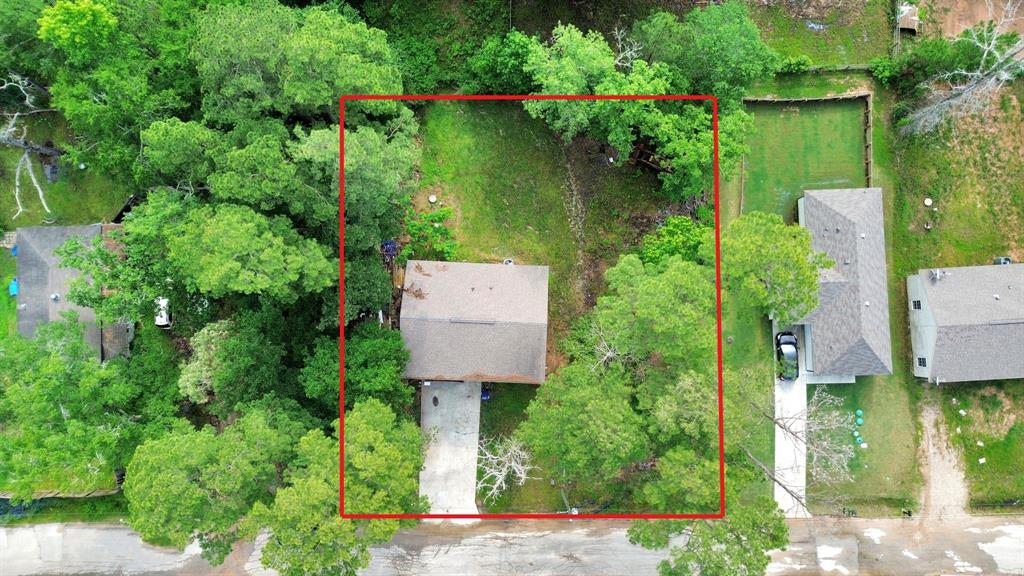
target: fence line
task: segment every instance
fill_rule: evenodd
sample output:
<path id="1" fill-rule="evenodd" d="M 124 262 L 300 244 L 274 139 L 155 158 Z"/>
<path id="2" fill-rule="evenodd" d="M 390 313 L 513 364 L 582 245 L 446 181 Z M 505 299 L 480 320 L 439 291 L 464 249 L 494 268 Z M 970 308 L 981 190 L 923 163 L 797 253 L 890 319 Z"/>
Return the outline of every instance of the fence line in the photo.
<path id="1" fill-rule="evenodd" d="M 872 140 L 873 126 L 873 100 L 871 91 L 858 91 L 847 93 L 827 96 L 809 97 L 776 97 L 772 96 L 750 97 L 744 97 L 743 102 L 749 103 L 788 104 L 836 102 L 863 99 L 866 105 L 862 122 L 864 142 L 864 168 L 867 187 L 871 187 L 873 180 L 873 144 Z"/>

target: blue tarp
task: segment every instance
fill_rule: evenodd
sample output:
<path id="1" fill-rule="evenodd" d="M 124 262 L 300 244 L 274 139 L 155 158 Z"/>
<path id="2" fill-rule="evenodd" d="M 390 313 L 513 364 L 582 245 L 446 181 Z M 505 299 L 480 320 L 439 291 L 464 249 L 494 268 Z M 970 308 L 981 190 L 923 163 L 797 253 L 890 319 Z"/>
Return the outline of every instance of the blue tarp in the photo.
<path id="1" fill-rule="evenodd" d="M 18 295 L 18 282 L 17 277 L 10 282 L 8 289 L 10 296 L 15 297 Z"/>
<path id="2" fill-rule="evenodd" d="M 12 256 L 17 257 L 18 253 L 17 245 L 13 246 L 12 245 L 11 252 Z"/>

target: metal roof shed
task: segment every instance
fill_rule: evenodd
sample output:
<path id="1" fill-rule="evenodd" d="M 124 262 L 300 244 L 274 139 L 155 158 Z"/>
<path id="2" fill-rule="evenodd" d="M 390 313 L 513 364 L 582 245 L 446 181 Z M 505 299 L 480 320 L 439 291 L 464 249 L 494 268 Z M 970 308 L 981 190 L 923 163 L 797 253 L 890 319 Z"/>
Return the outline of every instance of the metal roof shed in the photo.
<path id="1" fill-rule="evenodd" d="M 411 354 L 403 377 L 422 380 L 514 382 L 540 384 L 545 378 L 549 267 L 540 266 L 422 261 L 408 261 L 404 281 L 400 328 L 403 339 Z"/>

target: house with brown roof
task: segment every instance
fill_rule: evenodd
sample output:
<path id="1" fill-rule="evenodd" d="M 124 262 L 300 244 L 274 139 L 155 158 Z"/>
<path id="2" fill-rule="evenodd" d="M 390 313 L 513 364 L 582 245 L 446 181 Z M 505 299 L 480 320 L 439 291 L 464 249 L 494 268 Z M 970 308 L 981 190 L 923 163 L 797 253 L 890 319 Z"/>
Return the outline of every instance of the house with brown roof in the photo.
<path id="1" fill-rule="evenodd" d="M 424 261 L 408 261 L 405 272 L 399 330 L 410 355 L 404 374 L 404 378 L 423 381 L 420 389 L 421 425 L 431 438 L 419 479 L 420 494 L 429 498 L 431 514 L 476 514 L 477 470 L 482 382 L 502 382 L 534 385 L 544 382 L 546 368 L 548 285 L 548 267 L 542 266 Z"/>
<path id="2" fill-rule="evenodd" d="M 907 288 L 914 375 L 935 383 L 960 382 L 1024 378 L 1024 264 L 994 265 L 925 269 L 907 278 Z"/>
<path id="3" fill-rule="evenodd" d="M 411 355 L 403 377 L 416 380 L 503 382 L 538 384 L 544 381 L 547 339 L 548 267 L 542 266 L 420 261 L 408 261 L 404 281 L 400 326 L 402 337 Z"/>

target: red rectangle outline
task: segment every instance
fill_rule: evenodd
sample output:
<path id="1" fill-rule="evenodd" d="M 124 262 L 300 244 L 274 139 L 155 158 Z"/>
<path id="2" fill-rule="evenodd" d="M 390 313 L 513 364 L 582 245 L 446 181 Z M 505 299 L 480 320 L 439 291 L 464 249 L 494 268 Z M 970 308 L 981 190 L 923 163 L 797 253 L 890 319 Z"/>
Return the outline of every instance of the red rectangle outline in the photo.
<path id="1" fill-rule="evenodd" d="M 725 484 L 722 317 L 720 254 L 719 163 L 718 103 L 716 96 L 706 95 L 453 95 L 346 95 L 339 98 L 339 156 L 340 184 L 339 235 L 341 250 L 339 262 L 340 285 L 339 296 L 339 359 L 340 363 L 339 392 L 339 482 L 339 514 L 344 519 L 564 519 L 722 519 L 726 512 Z M 541 100 L 667 100 L 710 101 L 712 105 L 714 212 L 717 359 L 718 393 L 719 472 L 720 507 L 716 514 L 634 514 L 616 513 L 600 514 L 531 513 L 467 514 L 345 514 L 344 509 L 344 275 L 344 123 L 346 101 L 358 101 L 363 100 L 481 100 L 504 101 Z"/>

